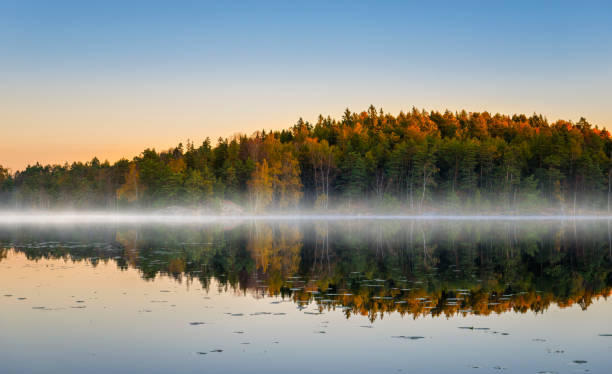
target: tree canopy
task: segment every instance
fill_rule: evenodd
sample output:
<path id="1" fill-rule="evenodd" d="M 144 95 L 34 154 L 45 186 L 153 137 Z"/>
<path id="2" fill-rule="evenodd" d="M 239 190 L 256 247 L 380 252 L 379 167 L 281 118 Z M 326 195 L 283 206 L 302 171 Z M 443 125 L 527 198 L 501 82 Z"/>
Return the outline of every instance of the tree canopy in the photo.
<path id="1" fill-rule="evenodd" d="M 341 119 L 319 116 L 315 124 L 300 119 L 291 128 L 275 131 L 259 131 L 250 136 L 242 135 L 219 139 L 214 146 L 208 137 L 199 145 L 190 141 L 165 151 L 147 149 L 131 160 L 123 159 L 112 164 L 97 160 L 60 165 L 31 165 L 12 174 L 0 166 L 0 203 L 6 207 L 18 209 L 75 208 L 103 208 L 107 209 L 182 206 L 214 208 L 226 200 L 256 211 L 267 209 L 290 210 L 298 207 L 320 209 L 389 209 L 421 212 L 439 209 L 471 209 L 481 211 L 549 208 L 568 213 L 577 211 L 610 209 L 611 142 L 609 131 L 592 125 L 583 118 L 576 122 L 561 120 L 551 123 L 540 115 L 503 115 L 499 114 L 417 110 L 391 115 L 371 106 L 366 112 L 354 113 L 347 109 Z"/>

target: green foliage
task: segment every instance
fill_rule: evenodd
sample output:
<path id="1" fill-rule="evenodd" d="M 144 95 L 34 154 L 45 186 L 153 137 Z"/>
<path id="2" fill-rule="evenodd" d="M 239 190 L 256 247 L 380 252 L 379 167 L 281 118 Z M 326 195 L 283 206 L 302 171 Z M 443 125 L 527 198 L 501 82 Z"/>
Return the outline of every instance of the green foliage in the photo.
<path id="1" fill-rule="evenodd" d="M 220 138 L 214 146 L 208 137 L 197 148 L 192 141 L 163 152 L 148 148 L 131 161 L 124 159 L 112 165 L 94 158 L 91 162 L 60 165 L 33 165 L 13 174 L 0 167 L 0 204 L 20 208 L 49 208 L 56 207 L 111 208 L 135 206 L 208 205 L 213 201 L 231 200 L 241 205 L 258 202 L 269 208 L 312 207 L 316 209 L 336 208 L 362 201 L 374 202 L 380 207 L 394 200 L 395 208 L 416 211 L 432 210 L 438 207 L 469 208 L 479 211 L 548 208 L 563 211 L 596 210 L 608 205 L 612 144 L 609 133 L 592 125 L 582 118 L 576 123 L 560 120 L 551 124 L 541 116 L 505 115 L 484 113 L 419 111 L 415 109 L 393 116 L 371 106 L 367 111 L 356 113 L 346 110 L 340 120 L 320 116 L 314 125 L 301 119 L 289 129 Z M 264 160 L 268 169 L 263 173 Z"/>

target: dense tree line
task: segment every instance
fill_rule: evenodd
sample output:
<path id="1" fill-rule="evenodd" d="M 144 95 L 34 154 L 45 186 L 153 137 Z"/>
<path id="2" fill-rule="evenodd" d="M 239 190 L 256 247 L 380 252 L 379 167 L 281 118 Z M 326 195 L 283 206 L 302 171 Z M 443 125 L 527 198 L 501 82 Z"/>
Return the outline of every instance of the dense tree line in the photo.
<path id="1" fill-rule="evenodd" d="M 315 124 L 300 120 L 289 129 L 222 138 L 214 146 L 208 138 L 199 145 L 189 142 L 163 152 L 147 149 L 131 160 L 123 159 L 113 164 L 95 159 L 89 162 L 60 165 L 32 165 L 13 174 L 0 167 L 0 199 L 4 205 L 15 209 L 64 207 L 97 208 L 135 208 L 179 205 L 214 208 L 231 201 L 251 210 L 305 208 L 334 209 L 375 207 L 420 212 L 439 208 L 450 209 L 469 208 L 482 211 L 551 207 L 557 211 L 574 212 L 578 209 L 596 210 L 609 209 L 612 142 L 608 131 L 592 125 L 582 118 L 577 123 L 561 120 L 551 123 L 540 115 L 506 115 L 483 113 L 420 111 L 415 109 L 395 116 L 371 107 L 366 111 L 354 114 L 347 109 L 340 120 L 320 116 Z"/>

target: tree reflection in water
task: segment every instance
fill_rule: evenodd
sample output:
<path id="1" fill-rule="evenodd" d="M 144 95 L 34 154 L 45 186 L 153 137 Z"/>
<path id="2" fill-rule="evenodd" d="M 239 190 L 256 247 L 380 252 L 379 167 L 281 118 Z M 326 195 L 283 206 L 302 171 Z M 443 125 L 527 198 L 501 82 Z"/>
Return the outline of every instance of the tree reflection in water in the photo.
<path id="1" fill-rule="evenodd" d="M 120 269 L 135 268 L 148 280 L 161 276 L 170 276 L 181 282 L 200 282 L 206 290 L 210 290 L 212 277 L 216 279 L 220 291 L 248 294 L 257 297 L 274 296 L 292 300 L 300 307 L 314 304 L 321 310 L 337 310 L 349 317 L 355 314 L 367 316 L 371 321 L 393 312 L 414 316 L 451 316 L 457 314 L 489 314 L 510 311 L 543 313 L 552 303 L 564 307 L 578 303 L 584 310 L 597 298 L 610 296 L 612 281 L 612 245 L 609 222 L 445 222 L 333 221 L 294 223 L 254 221 L 232 226 L 222 224 L 203 227 L 156 226 L 80 227 L 69 229 L 62 227 L 22 227 L 0 230 L 0 262 L 10 249 L 24 253 L 29 259 L 58 258 L 93 263 L 115 261 Z"/>

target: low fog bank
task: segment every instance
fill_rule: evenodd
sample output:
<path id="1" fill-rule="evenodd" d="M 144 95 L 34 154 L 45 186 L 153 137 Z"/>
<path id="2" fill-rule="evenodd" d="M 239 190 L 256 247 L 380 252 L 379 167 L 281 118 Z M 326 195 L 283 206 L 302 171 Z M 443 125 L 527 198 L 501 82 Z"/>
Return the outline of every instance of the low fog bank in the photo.
<path id="1" fill-rule="evenodd" d="M 508 201 L 472 200 L 462 201 L 438 199 L 427 204 L 417 205 L 392 199 L 338 200 L 326 207 L 308 205 L 304 204 L 281 207 L 262 207 L 249 201 L 236 202 L 228 200 L 218 199 L 208 204 L 142 204 L 127 206 L 96 206 L 95 201 L 89 206 L 80 206 L 68 203 L 51 205 L 41 207 L 13 204 L 0 205 L 0 222 L 9 222 L 13 220 L 31 220 L 35 217 L 55 217 L 55 219 L 70 219 L 119 220 L 126 221 L 135 220 L 162 221 L 168 219 L 199 221 L 222 219 L 227 220 L 246 219 L 295 220 L 304 219 L 308 220 L 317 219 L 331 220 L 346 219 L 417 219 L 430 220 L 443 219 L 447 220 L 462 219 L 605 219 L 612 216 L 609 203 L 602 201 L 599 205 L 557 204 L 552 205 L 544 201 L 531 200 L 511 205 Z"/>
<path id="2" fill-rule="evenodd" d="M 612 215 L 602 214 L 582 214 L 578 215 L 546 214 L 450 214 L 436 213 L 414 214 L 378 214 L 374 213 L 364 214 L 335 213 L 325 214 L 310 212 L 303 212 L 291 214 L 274 213 L 246 214 L 202 214 L 195 211 L 183 210 L 171 211 L 132 211 L 126 212 L 84 211 L 0 211 L 0 225 L 27 224 L 191 224 L 208 224 L 220 222 L 231 223 L 236 223 L 252 221 L 309 222 L 342 221 L 425 221 L 429 222 L 458 221 L 467 221 L 482 222 L 495 221 L 500 222 L 509 221 L 612 221 Z"/>

